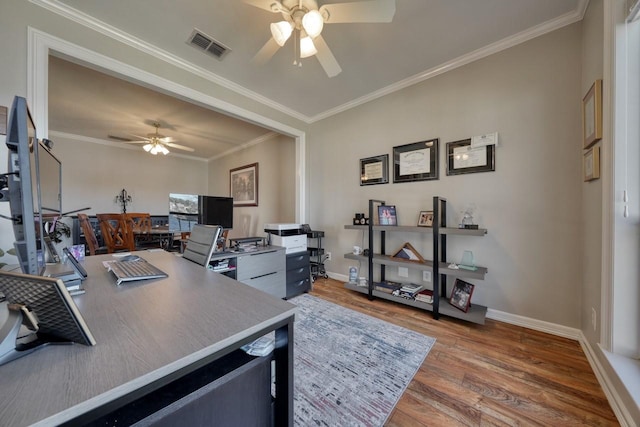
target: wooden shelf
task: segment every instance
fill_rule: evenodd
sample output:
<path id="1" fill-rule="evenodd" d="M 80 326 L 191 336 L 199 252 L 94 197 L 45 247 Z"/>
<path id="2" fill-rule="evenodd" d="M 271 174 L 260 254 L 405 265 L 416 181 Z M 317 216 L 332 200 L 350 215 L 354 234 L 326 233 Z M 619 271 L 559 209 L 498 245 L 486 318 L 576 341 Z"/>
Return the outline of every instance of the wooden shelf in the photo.
<path id="1" fill-rule="evenodd" d="M 382 231 L 405 232 L 433 233 L 433 227 L 403 226 L 386 226 L 374 225 L 372 227 L 373 231 Z M 487 234 L 487 229 L 466 229 L 447 227 L 440 227 L 439 230 L 440 234 L 454 235 L 481 236 Z M 368 230 L 370 226 L 364 225 L 345 225 L 344 228 L 350 230 Z"/>
<path id="2" fill-rule="evenodd" d="M 447 299 L 441 296 L 439 308 L 439 314 L 478 324 L 485 324 L 487 308 L 480 305 L 472 304 L 466 313 L 452 306 Z M 371 291 L 375 297 L 414 307 L 428 311 L 433 311 L 433 305 L 418 301 L 401 297 L 395 296 L 391 294 L 375 290 Z M 348 289 L 368 295 L 368 288 L 359 286 L 352 283 L 345 283 L 344 286 Z"/>

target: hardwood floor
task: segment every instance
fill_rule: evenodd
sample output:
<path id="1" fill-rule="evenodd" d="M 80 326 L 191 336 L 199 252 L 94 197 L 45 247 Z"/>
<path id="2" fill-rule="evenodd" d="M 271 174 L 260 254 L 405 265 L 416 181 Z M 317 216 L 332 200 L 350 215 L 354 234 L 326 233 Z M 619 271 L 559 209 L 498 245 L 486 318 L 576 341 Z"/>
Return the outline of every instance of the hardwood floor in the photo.
<path id="1" fill-rule="evenodd" d="M 485 325 L 476 325 L 445 317 L 435 321 L 428 312 L 382 300 L 369 301 L 366 296 L 346 289 L 341 282 L 329 279 L 317 279 L 311 294 L 344 306 L 436 338 L 436 343 L 400 400 L 386 426 L 615 426 L 619 424 L 578 342 L 568 339 L 488 319 Z"/>

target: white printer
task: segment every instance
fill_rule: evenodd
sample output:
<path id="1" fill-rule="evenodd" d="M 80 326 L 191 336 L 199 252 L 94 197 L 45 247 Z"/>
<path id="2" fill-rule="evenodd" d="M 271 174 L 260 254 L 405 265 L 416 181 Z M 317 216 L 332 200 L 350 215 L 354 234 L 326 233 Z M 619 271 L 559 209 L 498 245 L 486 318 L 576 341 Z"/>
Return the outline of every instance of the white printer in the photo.
<path id="1" fill-rule="evenodd" d="M 286 254 L 307 251 L 307 237 L 302 225 L 301 224 L 281 223 L 273 223 L 271 224 L 265 224 L 264 229 L 268 236 L 268 242 L 273 245 L 284 247 Z"/>

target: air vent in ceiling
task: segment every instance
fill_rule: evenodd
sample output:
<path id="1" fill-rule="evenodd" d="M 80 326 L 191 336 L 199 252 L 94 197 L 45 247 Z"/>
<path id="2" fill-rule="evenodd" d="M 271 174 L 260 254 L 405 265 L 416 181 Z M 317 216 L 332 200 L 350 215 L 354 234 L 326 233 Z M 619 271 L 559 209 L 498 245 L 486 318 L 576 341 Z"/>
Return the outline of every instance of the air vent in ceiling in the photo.
<path id="1" fill-rule="evenodd" d="M 194 29 L 189 38 L 187 43 L 191 45 L 207 52 L 220 60 L 231 50 L 225 46 L 221 43 L 197 29 Z"/>

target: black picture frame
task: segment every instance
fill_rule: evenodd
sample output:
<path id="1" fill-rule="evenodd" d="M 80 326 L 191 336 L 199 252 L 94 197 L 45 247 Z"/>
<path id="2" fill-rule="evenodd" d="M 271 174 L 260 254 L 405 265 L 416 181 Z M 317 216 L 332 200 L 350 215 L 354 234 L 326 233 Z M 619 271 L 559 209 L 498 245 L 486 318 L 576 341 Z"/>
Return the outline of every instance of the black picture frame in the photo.
<path id="1" fill-rule="evenodd" d="M 495 171 L 495 145 L 488 145 L 476 147 L 471 147 L 471 139 L 463 140 L 446 143 L 447 151 L 447 175 L 457 175 L 470 173 L 487 172 Z M 460 157 L 465 155 L 469 156 L 466 160 Z"/>
<path id="2" fill-rule="evenodd" d="M 381 184 L 385 184 L 389 182 L 389 158 L 388 154 L 381 155 L 360 159 L 360 186 Z"/>
<path id="3" fill-rule="evenodd" d="M 248 206 L 258 206 L 258 186 L 259 180 L 258 169 L 259 163 L 253 163 L 251 164 L 231 169 L 230 170 L 230 194 L 233 199 L 233 207 Z"/>
<path id="4" fill-rule="evenodd" d="M 378 205 L 378 225 L 396 226 L 397 224 L 396 205 Z"/>
<path id="5" fill-rule="evenodd" d="M 432 139 L 399 146 L 393 147 L 394 168 L 394 183 L 412 182 L 439 179 L 439 138 Z"/>
<path id="6" fill-rule="evenodd" d="M 449 302 L 452 306 L 466 313 L 470 306 L 471 298 L 475 285 L 467 282 L 460 279 L 456 279 L 451 294 Z"/>

